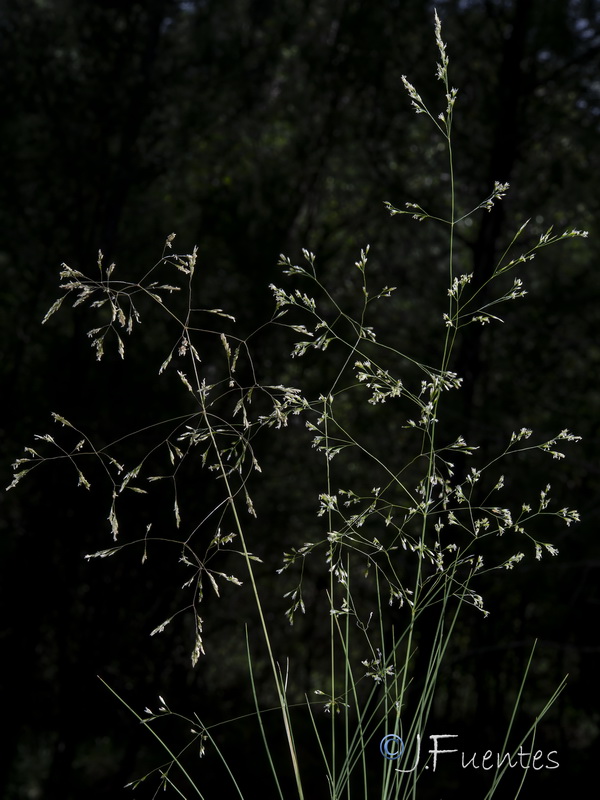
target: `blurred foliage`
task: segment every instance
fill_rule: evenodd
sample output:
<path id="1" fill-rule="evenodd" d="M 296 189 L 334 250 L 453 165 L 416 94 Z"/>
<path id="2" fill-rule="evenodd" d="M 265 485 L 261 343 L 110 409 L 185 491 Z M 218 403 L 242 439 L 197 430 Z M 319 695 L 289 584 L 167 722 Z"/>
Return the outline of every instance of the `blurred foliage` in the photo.
<path id="1" fill-rule="evenodd" d="M 261 0 L 95 0 L 4 0 L 0 14 L 2 116 L 0 120 L 1 297 L 4 487 L 10 483 L 10 462 L 57 411 L 103 441 L 182 412 L 167 380 L 156 380 L 170 334 L 165 325 L 146 320 L 122 365 L 116 355 L 97 365 L 85 333 L 92 325 L 79 310 L 57 314 L 43 330 L 38 324 L 55 297 L 60 262 L 91 271 L 100 248 L 126 279 L 136 280 L 158 259 L 165 237 L 175 229 L 179 253 L 199 246 L 198 303 L 233 312 L 246 336 L 273 313 L 269 282 L 282 283 L 276 263 L 281 251 L 296 259 L 301 246 L 314 251 L 324 280 L 352 308 L 353 266 L 361 248 L 371 242 L 370 281 L 399 287 L 376 320 L 380 338 L 429 362 L 445 296 L 443 239 L 432 226 L 387 216 L 382 203 L 412 201 L 443 214 L 448 194 L 447 166 L 427 121 L 414 115 L 400 83 L 404 73 L 435 106 L 433 4 L 422 0 Z M 481 284 L 517 228 L 530 216 L 531 242 L 550 226 L 588 228 L 590 240 L 555 249 L 528 265 L 522 276 L 529 295 L 507 313 L 504 324 L 464 336 L 458 366 L 466 385 L 449 414 L 448 430 L 481 444 L 481 461 L 522 425 L 547 438 L 566 426 L 585 438 L 553 488 L 556 499 L 581 510 L 583 523 L 558 534 L 559 557 L 500 576 L 486 591 L 491 620 L 466 619 L 455 642 L 437 712 L 445 728 L 460 726 L 472 743 L 496 740 L 534 637 L 540 639 L 531 704 L 541 703 L 567 671 L 571 681 L 548 726 L 548 739 L 564 756 L 564 766 L 540 785 L 550 798 L 592 771 L 591 747 L 598 737 L 598 639 L 594 620 L 598 605 L 598 463 L 600 400 L 598 193 L 600 106 L 600 4 L 595 0 L 438 0 L 457 98 L 455 136 L 459 201 L 466 211 L 488 194 L 496 179 L 514 185 L 505 202 L 460 231 L 457 260 Z M 126 782 L 161 763 L 163 757 L 96 683 L 98 672 L 140 709 L 164 693 L 171 705 L 202 706 L 206 717 L 237 713 L 248 689 L 241 633 L 249 604 L 245 588 L 206 601 L 207 656 L 195 671 L 190 669 L 191 621 L 182 616 L 161 635 L 148 639 L 149 630 L 187 602 L 178 588 L 186 577 L 173 552 L 155 552 L 142 568 L 139 552 L 87 564 L 81 556 L 110 544 L 107 499 L 100 489 L 70 491 L 67 473 L 46 469 L 4 498 L 0 524 L 3 666 L 5 729 L 11 732 L 0 767 L 2 797 L 117 798 Z M 317 611 L 324 588 L 308 574 L 309 609 L 298 638 L 287 635 L 282 594 L 291 587 L 274 575 L 285 546 L 307 540 L 316 523 L 318 461 L 305 466 L 300 431 L 290 430 L 257 447 L 266 476 L 258 491 L 255 550 L 265 559 L 264 586 L 273 596 L 273 624 L 281 622 L 280 647 L 295 660 L 297 686 L 316 682 L 326 642 Z M 332 359 L 285 362 L 289 344 L 279 336 L 257 338 L 257 367 L 266 380 L 317 386 Z M 153 519 L 155 527 L 170 525 L 170 500 L 159 495 L 148 508 L 133 501 L 125 514 L 132 539 Z M 189 476 L 185 501 L 197 514 L 210 503 L 210 486 L 200 469 Z M 518 465 L 512 479 L 525 492 L 545 484 L 546 462 Z M 372 418 L 372 435 L 401 448 L 401 419 Z M 240 769 L 259 781 L 251 734 L 241 729 Z"/>

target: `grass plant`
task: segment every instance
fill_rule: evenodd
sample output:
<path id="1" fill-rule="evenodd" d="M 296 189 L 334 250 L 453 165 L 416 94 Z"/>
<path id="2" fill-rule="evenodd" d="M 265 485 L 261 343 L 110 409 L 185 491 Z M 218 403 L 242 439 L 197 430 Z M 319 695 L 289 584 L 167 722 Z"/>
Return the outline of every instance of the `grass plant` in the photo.
<path id="1" fill-rule="evenodd" d="M 69 462 L 81 487 L 91 489 L 84 462 L 91 457 L 98 461 L 111 489 L 106 514 L 114 543 L 86 558 L 106 558 L 127 547 L 146 548 L 156 538 L 150 525 L 137 540 L 120 543 L 119 505 L 127 492 L 146 494 L 158 480 L 171 485 L 177 555 L 190 572 L 188 586 L 195 633 L 190 660 L 195 668 L 204 655 L 202 597 L 207 586 L 219 596 L 225 584 L 250 584 L 260 629 L 246 632 L 250 715 L 258 724 L 272 783 L 262 796 L 291 800 L 290 777 L 294 797 L 308 798 L 302 755 L 308 747 L 322 764 L 322 798 L 416 799 L 433 757 L 424 741 L 444 660 L 462 614 L 489 614 L 483 597 L 486 573 L 511 570 L 523 560 L 557 556 L 555 544 L 536 535 L 535 518 L 550 517 L 568 525 L 579 520 L 576 510 L 553 507 L 549 484 L 542 485 L 534 502 L 502 491 L 516 455 L 538 450 L 557 460 L 563 457 L 563 447 L 579 439 L 565 428 L 548 440 L 538 440 L 528 427 L 515 430 L 498 453 L 484 465 L 478 461 L 477 444 L 446 434 L 447 397 L 460 392 L 462 379 L 453 369 L 458 341 L 468 326 L 499 324 L 499 307 L 525 297 L 522 270 L 545 247 L 587 234 L 580 230 L 548 231 L 532 242 L 525 221 L 502 253 L 490 278 L 472 290 L 473 275 L 457 273 L 456 228 L 469 216 L 487 213 L 508 192 L 508 184 L 497 183 L 473 210 L 463 211 L 456 183 L 452 130 L 457 91 L 449 83 L 449 62 L 436 13 L 437 76 L 443 87 L 443 111 L 434 113 L 406 77 L 403 82 L 415 111 L 427 118 L 446 149 L 449 180 L 445 215 L 410 201 L 400 208 L 386 202 L 390 214 L 437 226 L 446 232 L 446 283 L 439 288 L 447 304 L 439 325 L 439 349 L 427 364 L 379 339 L 375 323 L 379 309 L 397 290 L 392 286 L 371 288 L 368 245 L 351 269 L 358 280 L 359 314 L 350 313 L 319 272 L 315 255 L 305 249 L 301 263 L 280 257 L 286 287 L 271 286 L 276 307 L 270 324 L 294 336 L 292 358 L 327 356 L 336 371 L 324 370 L 322 388 L 262 383 L 252 356 L 252 338 L 237 338 L 232 318 L 221 309 L 196 309 L 193 295 L 198 254 L 174 255 L 172 234 L 158 263 L 138 282 L 119 281 L 100 253 L 95 278 L 62 264 L 62 297 L 51 306 L 44 322 L 70 297 L 101 315 L 101 323 L 88 333 L 99 361 L 112 337 L 121 358 L 149 300 L 178 330 L 158 374 L 174 374 L 189 400 L 190 414 L 157 423 L 167 430 L 160 447 L 167 466 L 162 474 L 147 473 L 156 448 L 138 463 L 126 467 L 113 445 L 97 447 L 79 426 L 55 412 L 54 420 L 69 430 L 64 439 L 46 433 L 16 461 L 12 487 L 34 468 L 60 460 Z M 255 450 L 256 436 L 273 436 L 299 418 L 312 436 L 303 469 L 320 470 L 322 485 L 317 497 L 303 499 L 304 504 L 314 504 L 321 535 L 288 548 L 278 573 L 289 604 L 283 624 L 291 626 L 308 609 L 303 590 L 306 565 L 326 575 L 329 634 L 328 674 L 322 685 L 304 687 L 305 703 L 300 707 L 288 697 L 294 669 L 276 649 L 281 640 L 268 620 L 269 597 L 260 592 L 261 544 L 250 539 L 246 519 L 257 514 L 249 486 L 261 469 Z M 161 696 L 159 711 L 131 712 L 162 743 L 169 761 L 157 771 L 159 784 L 183 797 L 248 797 L 208 725 L 196 714 L 185 718 L 192 731 L 192 745 L 201 756 L 208 747 L 218 751 L 230 780 L 229 788 L 211 786 L 199 756 L 194 769 L 156 733 L 155 720 L 173 713 Z M 221 499 L 201 521 L 189 520 L 179 505 L 178 474 L 187 459 L 195 459 L 216 479 Z M 251 653 L 260 635 L 276 698 L 276 709 L 266 707 Z M 370 436 L 357 408 L 383 419 L 403 420 L 395 427 L 405 438 L 401 444 Z M 265 717 L 278 713 L 289 758 L 287 765 L 273 759 Z M 507 729 L 502 752 L 514 757 L 519 747 L 535 737 L 536 725 L 563 686 L 552 696 L 522 740 L 514 744 L 512 733 L 523 684 Z M 201 358 L 202 340 L 219 342 L 221 357 L 211 365 L 210 379 Z M 310 744 L 297 738 L 297 715 L 305 715 L 315 736 Z M 491 773 L 486 800 L 494 795 L 508 767 L 506 761 Z M 220 558 L 240 557 L 238 572 L 222 569 Z M 173 616 L 155 627 L 153 636 L 172 622 Z M 184 306 L 172 303 L 173 296 L 186 296 Z"/>

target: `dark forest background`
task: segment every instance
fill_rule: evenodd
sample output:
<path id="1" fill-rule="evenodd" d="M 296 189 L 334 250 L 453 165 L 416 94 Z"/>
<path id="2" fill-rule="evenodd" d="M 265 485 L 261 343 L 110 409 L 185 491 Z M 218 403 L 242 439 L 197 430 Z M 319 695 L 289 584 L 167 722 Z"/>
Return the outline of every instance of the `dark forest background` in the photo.
<path id="1" fill-rule="evenodd" d="M 432 4 L 423 0 L 147 0 L 4 0 L 0 9 L 0 274 L 2 487 L 11 483 L 11 463 L 36 434 L 54 432 L 49 412 L 58 412 L 104 442 L 181 410 L 172 383 L 156 378 L 168 338 L 163 325 L 146 319 L 122 364 L 113 351 L 98 365 L 85 333 L 93 324 L 81 309 L 63 310 L 43 327 L 39 323 L 56 296 L 61 261 L 91 274 L 100 248 L 124 279 L 138 280 L 160 256 L 166 236 L 175 230 L 177 252 L 199 249 L 198 289 L 203 307 L 221 307 L 235 315 L 245 336 L 272 315 L 269 283 L 282 281 L 276 260 L 282 251 L 296 261 L 303 246 L 316 253 L 322 278 L 349 295 L 347 276 L 364 245 L 371 243 L 374 283 L 399 287 L 378 322 L 387 337 L 426 360 L 439 320 L 436 307 L 444 293 L 444 256 L 434 228 L 387 215 L 383 201 L 399 206 L 409 199 L 434 209 L 448 188 L 444 154 L 425 119 L 415 116 L 400 82 L 405 73 L 433 107 L 444 106 L 436 78 Z M 489 452 L 513 430 L 531 426 L 542 440 L 567 427 L 585 438 L 562 464 L 539 458 L 515 467 L 514 483 L 534 497 L 549 479 L 557 504 L 580 509 L 581 525 L 549 527 L 561 554 L 499 575 L 484 588 L 490 619 L 466 615 L 446 667 L 435 732 L 459 732 L 471 750 L 502 743 L 510 701 L 535 638 L 538 642 L 525 712 L 533 716 L 567 672 L 569 684 L 542 727 L 545 749 L 558 749 L 561 769 L 530 775 L 523 796 L 561 797 L 593 780 L 600 722 L 599 672 L 600 350 L 600 190 L 600 3 L 596 0 L 437 0 L 457 98 L 454 143 L 460 201 L 467 209 L 487 196 L 495 180 L 512 183 L 506 200 L 459 232 L 459 269 L 483 279 L 520 224 L 531 217 L 531 242 L 549 227 L 589 229 L 590 237 L 551 248 L 522 271 L 528 296 L 507 311 L 504 325 L 484 329 L 460 342 L 458 365 L 466 380 L 450 425 Z M 165 755 L 97 680 L 100 674 L 139 711 L 163 694 L 177 711 L 201 709 L 205 718 L 233 717 L 247 709 L 248 685 L 240 643 L 248 601 L 233 588 L 220 603 L 208 597 L 205 611 L 207 656 L 191 670 L 192 626 L 184 614 L 159 637 L 148 632 L 187 602 L 177 559 L 159 550 L 142 567 L 138 550 L 87 563 L 82 555 L 112 545 L 104 492 L 77 490 L 74 472 L 50 467 L 36 471 L 2 499 L 0 530 L 2 621 L 2 725 L 5 735 L 0 760 L 0 797 L 74 800 L 130 796 L 122 785 L 164 762 Z M 274 574 L 287 544 L 309 540 L 319 486 L 296 458 L 291 434 L 261 452 L 266 481 L 259 488 L 253 548 L 265 561 L 261 579 L 270 596 L 276 641 L 298 666 L 299 684 L 315 675 L 321 643 L 306 620 L 298 641 L 282 616 L 289 584 Z M 241 726 L 232 736 L 239 770 L 260 798 L 275 796 L 259 764 L 256 733 Z M 123 537 L 137 538 L 149 518 L 167 526 L 172 506 L 159 497 L 150 508 L 133 502 L 124 512 Z M 310 362 L 294 362 L 284 377 L 268 376 L 276 360 L 274 340 L 264 340 L 259 361 L 264 374 L 279 384 L 318 369 Z M 479 797 L 476 777 L 464 772 L 432 787 L 432 796 Z M 201 513 L 210 476 L 191 469 L 185 502 Z M 216 764 L 191 758 L 194 770 L 214 770 L 215 798 L 235 796 L 220 785 Z M 313 798 L 329 796 L 315 761 Z M 184 742 L 188 729 L 166 724 L 164 734 Z M 136 793 L 151 798 L 155 784 Z"/>

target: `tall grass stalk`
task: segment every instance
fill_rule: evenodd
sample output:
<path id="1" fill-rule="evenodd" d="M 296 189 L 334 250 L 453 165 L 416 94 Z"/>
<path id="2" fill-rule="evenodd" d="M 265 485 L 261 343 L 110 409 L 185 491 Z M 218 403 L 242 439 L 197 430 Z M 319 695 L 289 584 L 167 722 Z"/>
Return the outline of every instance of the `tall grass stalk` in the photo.
<path id="1" fill-rule="evenodd" d="M 220 309 L 196 310 L 192 297 L 197 254 L 173 255 L 170 235 L 160 260 L 138 283 L 114 280 L 114 264 L 106 268 L 99 253 L 96 279 L 62 264 L 62 297 L 50 308 L 44 322 L 74 293 L 76 306 L 87 303 L 105 317 L 89 334 L 98 359 L 103 358 L 106 338 L 113 335 L 120 358 L 125 358 L 125 339 L 140 321 L 139 298 L 149 300 L 178 327 L 177 337 L 158 374 L 176 373 L 192 409 L 187 417 L 168 420 L 169 432 L 163 443 L 168 468 L 161 474 L 146 474 L 149 454 L 129 469 L 119 460 L 116 446 L 97 447 L 78 427 L 57 413 L 53 419 L 72 431 L 72 441 L 59 442 L 49 434 L 36 437 L 37 443 L 15 462 L 14 487 L 32 469 L 61 458 L 71 463 L 81 487 L 91 487 L 81 465 L 90 455 L 99 461 L 111 487 L 108 518 L 114 544 L 87 557 L 111 557 L 125 547 L 141 546 L 145 560 L 152 526 L 137 541 L 119 544 L 119 505 L 125 490 L 145 494 L 152 482 L 165 480 L 173 485 L 173 514 L 180 559 L 190 570 L 195 637 L 191 663 L 196 667 L 204 652 L 201 600 L 207 584 L 219 595 L 224 583 L 241 584 L 239 576 L 219 569 L 221 555 L 241 555 L 241 575 L 250 585 L 290 762 L 286 766 L 274 760 L 264 718 L 272 713 L 263 699 L 272 692 L 257 682 L 251 647 L 257 643 L 256 631 L 245 629 L 250 695 L 277 797 L 288 800 L 290 769 L 296 797 L 306 796 L 302 750 L 322 761 L 321 798 L 415 799 L 431 759 L 418 759 L 419 745 L 430 720 L 440 676 L 460 616 L 487 612 L 479 587 L 486 572 L 514 569 L 523 559 L 558 553 L 553 544 L 535 537 L 531 522 L 539 516 L 554 516 L 568 525 L 579 520 L 576 510 L 552 508 L 549 485 L 540 490 L 536 506 L 515 496 L 503 500 L 504 473 L 514 455 L 537 450 L 562 458 L 561 446 L 579 439 L 565 429 L 549 440 L 534 442 L 532 430 L 520 428 L 492 460 L 457 474 L 453 461 L 475 459 L 477 447 L 459 436 L 449 441 L 445 421 L 446 397 L 460 390 L 462 378 L 452 370 L 459 333 L 469 326 L 497 323 L 496 308 L 526 295 L 520 276 L 507 286 L 505 275 L 525 266 L 543 247 L 587 234 L 577 230 L 546 234 L 515 251 L 527 235 L 527 222 L 517 231 L 486 283 L 470 290 L 472 274 L 457 274 L 455 227 L 469 216 L 488 212 L 508 192 L 508 184 L 496 183 L 489 195 L 470 212 L 460 211 L 451 134 L 457 90 L 451 87 L 440 21 L 436 13 L 437 76 L 444 88 L 444 110 L 434 114 L 408 79 L 402 78 L 414 110 L 428 119 L 446 147 L 449 177 L 446 217 L 411 202 L 401 208 L 385 203 L 392 216 L 408 216 L 447 231 L 447 308 L 440 323 L 439 353 L 434 367 L 379 340 L 371 322 L 379 304 L 393 296 L 395 286 L 371 291 L 367 245 L 354 266 L 362 308 L 353 315 L 318 273 L 315 255 L 304 249 L 302 264 L 281 256 L 283 273 L 303 288 L 271 287 L 276 302 L 272 323 L 297 338 L 291 355 L 321 357 L 329 347 L 328 369 L 335 365 L 334 377 L 306 387 L 262 384 L 255 372 L 250 342 L 229 333 L 233 319 Z M 256 515 L 248 480 L 261 470 L 252 444 L 257 433 L 276 435 L 294 417 L 302 417 L 312 437 L 306 469 L 317 451 L 324 485 L 314 501 L 321 531 L 309 542 L 297 543 L 285 553 L 279 575 L 294 575 L 286 616 L 289 623 L 307 610 L 303 593 L 306 565 L 311 561 L 327 574 L 328 675 L 321 685 L 300 687 L 306 704 L 288 701 L 294 665 L 281 666 L 280 637 L 266 620 L 270 601 L 259 589 L 262 566 L 244 519 Z M 188 522 L 179 505 L 177 474 L 182 462 L 193 457 L 220 480 L 221 500 L 199 524 Z M 121 700 L 164 747 L 171 762 L 160 773 L 161 784 L 187 796 L 170 775 L 179 768 L 192 794 L 207 799 L 232 795 L 211 787 L 200 761 L 190 767 L 151 727 L 157 717 L 173 713 L 161 698 L 160 711 L 142 716 Z M 223 761 L 235 796 L 245 797 L 245 789 L 206 724 L 196 715 L 189 719 L 201 752 L 211 746 Z M 392 430 L 403 434 L 404 461 L 396 448 L 365 430 L 365 409 L 393 423 Z M 199 355 L 199 336 L 215 338 L 222 348 L 221 376 L 209 383 Z M 315 738 L 298 744 L 296 725 L 299 714 L 305 714 Z M 398 744 L 397 760 L 378 755 L 379 742 L 385 734 Z M 520 687 L 502 748 L 507 753 L 525 683 Z M 535 736 L 537 725 L 563 687 L 561 683 L 520 742 Z M 493 796 L 507 768 L 495 771 L 485 800 Z M 169 299 L 174 292 L 188 296 L 183 315 Z M 226 330 L 216 330 L 203 319 L 228 319 Z M 239 361 L 253 378 L 248 384 L 238 380 Z M 183 281 L 157 280 L 166 271 Z M 173 620 L 172 616 L 154 629 L 158 634 Z M 417 654 L 426 669 L 416 673 Z M 199 531 L 206 535 L 202 552 Z"/>

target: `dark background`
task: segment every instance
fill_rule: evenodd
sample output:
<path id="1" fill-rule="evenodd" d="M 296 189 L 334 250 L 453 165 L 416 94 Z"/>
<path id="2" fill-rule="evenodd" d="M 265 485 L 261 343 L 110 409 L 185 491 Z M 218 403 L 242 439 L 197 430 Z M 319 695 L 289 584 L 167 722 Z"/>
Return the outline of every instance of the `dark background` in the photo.
<path id="1" fill-rule="evenodd" d="M 170 333 L 150 316 L 132 339 L 124 365 L 113 351 L 98 365 L 85 333 L 93 324 L 85 311 L 64 309 L 42 328 L 39 323 L 56 296 L 61 261 L 92 275 L 99 248 L 123 279 L 138 280 L 161 255 L 165 237 L 175 230 L 177 252 L 199 248 L 198 289 L 203 307 L 219 306 L 236 315 L 244 336 L 271 316 L 270 282 L 283 283 L 276 262 L 281 251 L 298 260 L 301 246 L 316 252 L 321 276 L 343 296 L 352 297 L 349 275 L 362 247 L 371 242 L 373 283 L 400 289 L 376 322 L 395 346 L 429 362 L 445 288 L 443 240 L 434 227 L 388 216 L 382 203 L 412 200 L 435 209 L 447 194 L 446 161 L 430 124 L 414 114 L 400 81 L 404 73 L 437 111 L 445 106 L 436 80 L 432 4 L 421 0 L 162 1 L 5 0 L 0 11 L 0 220 L 0 316 L 2 351 L 2 486 L 11 483 L 10 464 L 37 433 L 58 433 L 49 413 L 56 410 L 102 442 L 186 410 L 173 381 L 156 379 Z M 534 640 L 538 642 L 523 719 L 531 719 L 567 672 L 569 685 L 541 727 L 540 748 L 559 750 L 560 769 L 532 774 L 522 796 L 562 797 L 593 779 L 599 726 L 598 659 L 599 340 L 600 2 L 557 0 L 437 0 L 450 60 L 451 84 L 459 88 L 454 135 L 459 202 L 466 209 L 487 196 L 495 179 L 513 185 L 505 201 L 459 233 L 457 265 L 482 282 L 519 225 L 531 217 L 531 242 L 549 227 L 589 229 L 589 240 L 562 244 L 539 255 L 522 273 L 529 295 L 507 310 L 504 324 L 464 338 L 456 353 L 465 384 L 448 424 L 490 453 L 515 428 L 533 427 L 540 441 L 566 427 L 585 438 L 564 463 L 539 458 L 515 467 L 513 486 L 532 498 L 549 481 L 558 506 L 578 507 L 583 522 L 568 529 L 551 520 L 548 535 L 561 554 L 490 578 L 484 593 L 491 617 L 467 616 L 450 650 L 431 732 L 458 732 L 468 752 L 501 746 L 512 699 Z M 181 613 L 161 636 L 147 636 L 156 625 L 189 602 L 176 550 L 158 546 L 145 566 L 134 548 L 110 559 L 85 562 L 82 555 L 111 545 L 106 492 L 100 482 L 87 494 L 67 467 L 47 465 L 2 497 L 1 536 L 3 746 L 0 761 L 0 795 L 8 799 L 129 797 L 123 785 L 164 762 L 166 756 L 95 677 L 100 674 L 139 712 L 163 694 L 173 709 L 215 720 L 248 712 L 248 685 L 240 642 L 249 600 L 233 586 L 220 603 L 207 596 L 204 614 L 208 655 L 191 670 L 192 617 Z M 295 461 L 293 432 L 263 448 L 265 479 L 258 492 L 254 550 L 266 560 L 260 580 L 271 597 L 276 643 L 296 661 L 298 685 L 317 680 L 321 642 L 308 614 L 296 638 L 282 616 L 291 579 L 274 576 L 285 546 L 309 539 L 320 485 Z M 276 796 L 256 754 L 257 731 L 241 724 L 223 741 L 258 798 Z M 149 518 L 167 527 L 173 501 L 159 493 L 148 505 L 132 503 L 123 510 L 123 540 L 138 538 Z M 483 797 L 477 773 L 449 769 L 429 784 L 433 796 Z M 296 362 L 277 378 L 275 341 L 259 340 L 259 366 L 274 382 L 315 379 L 316 361 Z M 210 502 L 209 476 L 198 467 L 189 467 L 184 500 L 198 517 Z M 234 797 L 209 755 L 201 762 L 189 756 L 195 775 L 211 774 L 206 797 Z M 329 796 L 321 767 L 306 748 L 314 798 Z M 166 719 L 162 730 L 172 743 L 187 742 L 188 727 Z M 132 465 L 148 441 L 124 443 L 120 452 Z M 385 421 L 377 436 L 393 438 L 400 424 Z M 138 795 L 151 797 L 158 783 L 149 777 Z"/>

